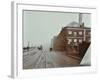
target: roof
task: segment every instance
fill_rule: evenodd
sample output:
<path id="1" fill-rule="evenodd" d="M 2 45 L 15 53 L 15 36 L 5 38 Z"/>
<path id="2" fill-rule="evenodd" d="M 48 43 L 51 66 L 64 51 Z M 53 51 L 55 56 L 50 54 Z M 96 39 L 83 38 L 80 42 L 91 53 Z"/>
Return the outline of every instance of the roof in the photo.
<path id="1" fill-rule="evenodd" d="M 66 29 L 70 28 L 73 29 L 71 28 L 76 29 L 91 29 L 88 27 L 80 27 L 80 24 L 74 21 L 70 23 L 66 26 L 63 28 L 68 28 Z"/>
<path id="2" fill-rule="evenodd" d="M 66 26 L 73 27 L 80 27 L 80 24 L 74 21 L 70 23 Z"/>

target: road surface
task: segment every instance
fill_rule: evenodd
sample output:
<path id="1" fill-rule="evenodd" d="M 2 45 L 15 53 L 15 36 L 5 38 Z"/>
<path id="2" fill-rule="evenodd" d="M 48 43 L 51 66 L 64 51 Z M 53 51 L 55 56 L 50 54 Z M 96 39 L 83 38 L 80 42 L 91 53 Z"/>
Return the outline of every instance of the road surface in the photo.
<path id="1" fill-rule="evenodd" d="M 52 68 L 63 67 L 67 67 L 78 66 L 80 61 L 73 58 L 65 55 L 63 53 L 65 52 L 51 51 L 44 51 L 36 49 L 32 50 L 31 50 L 27 52 L 28 51 L 24 52 L 23 59 L 23 69 L 31 69 L 46 68 Z"/>

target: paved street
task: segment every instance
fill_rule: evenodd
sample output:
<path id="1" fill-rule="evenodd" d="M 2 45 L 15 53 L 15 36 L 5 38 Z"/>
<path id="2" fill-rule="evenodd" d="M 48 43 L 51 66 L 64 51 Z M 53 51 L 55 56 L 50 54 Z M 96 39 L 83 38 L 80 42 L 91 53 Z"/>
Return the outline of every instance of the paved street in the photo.
<path id="1" fill-rule="evenodd" d="M 61 52 L 55 51 L 57 52 L 53 51 L 49 52 L 51 51 L 43 51 L 36 49 L 32 50 L 31 50 L 27 52 L 28 51 L 24 52 L 23 59 L 23 68 L 25 69 L 29 69 L 44 68 L 50 68 L 65 67 L 78 66 L 79 64 L 79 60 L 77 60 L 71 57 L 67 56 L 63 54 L 65 52 Z"/>

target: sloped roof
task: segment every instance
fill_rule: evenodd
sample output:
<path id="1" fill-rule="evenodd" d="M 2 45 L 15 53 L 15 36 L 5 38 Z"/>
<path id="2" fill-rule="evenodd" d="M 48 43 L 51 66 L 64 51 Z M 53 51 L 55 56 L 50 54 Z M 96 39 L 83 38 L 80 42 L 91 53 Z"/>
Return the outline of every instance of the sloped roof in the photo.
<path id="1" fill-rule="evenodd" d="M 82 28 L 86 29 L 90 29 L 90 27 L 84 27 L 86 26 L 80 27 L 80 24 L 77 22 L 74 21 L 70 23 L 66 26 L 63 28 L 81 28 L 82 30 Z"/>
<path id="2" fill-rule="evenodd" d="M 80 27 L 80 24 L 74 21 L 70 23 L 65 27 L 69 26 L 67 27 Z"/>

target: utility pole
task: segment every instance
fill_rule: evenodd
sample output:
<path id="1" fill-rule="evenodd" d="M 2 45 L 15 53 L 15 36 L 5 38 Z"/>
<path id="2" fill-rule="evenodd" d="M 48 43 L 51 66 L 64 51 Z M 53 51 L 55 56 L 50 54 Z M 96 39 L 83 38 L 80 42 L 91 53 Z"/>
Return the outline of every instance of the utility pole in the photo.
<path id="1" fill-rule="evenodd" d="M 28 48 L 30 44 L 30 43 L 29 41 L 28 44 Z"/>
<path id="2" fill-rule="evenodd" d="M 27 49 L 29 52 L 30 45 L 29 47 L 30 43 L 31 42 L 28 42 Z"/>

